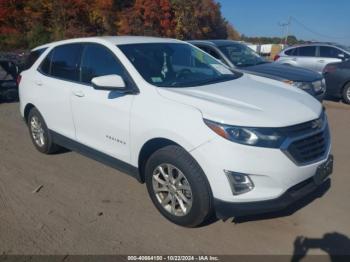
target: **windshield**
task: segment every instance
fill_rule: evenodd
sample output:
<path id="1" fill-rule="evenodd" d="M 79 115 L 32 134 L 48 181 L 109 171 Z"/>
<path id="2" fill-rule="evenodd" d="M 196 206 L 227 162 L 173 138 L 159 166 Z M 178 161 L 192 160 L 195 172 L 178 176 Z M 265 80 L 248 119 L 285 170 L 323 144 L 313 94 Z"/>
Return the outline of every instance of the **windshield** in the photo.
<path id="1" fill-rule="evenodd" d="M 118 46 L 132 63 L 145 80 L 154 85 L 160 87 L 185 87 L 196 86 L 215 83 L 235 79 L 238 75 L 235 74 L 215 59 L 211 57 L 204 52 L 188 44 L 176 43 L 147 43 L 143 44 L 130 44 Z"/>
<path id="2" fill-rule="evenodd" d="M 237 43 L 232 43 L 232 44 L 221 46 L 218 47 L 234 65 L 238 67 L 243 67 L 252 66 L 260 64 L 267 63 L 267 61 L 261 57 L 246 45 Z"/>

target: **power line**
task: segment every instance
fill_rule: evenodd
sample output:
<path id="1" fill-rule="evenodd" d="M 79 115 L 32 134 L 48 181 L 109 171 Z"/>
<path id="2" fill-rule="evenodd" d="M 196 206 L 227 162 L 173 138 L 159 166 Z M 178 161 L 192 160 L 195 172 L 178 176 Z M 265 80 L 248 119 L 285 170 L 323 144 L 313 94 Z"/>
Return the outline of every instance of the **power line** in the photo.
<path id="1" fill-rule="evenodd" d="M 307 26 L 294 17 L 290 17 L 290 19 L 291 19 L 301 26 L 306 30 L 316 35 L 320 36 L 324 38 L 328 38 L 341 39 L 345 39 L 350 37 L 350 35 L 348 36 L 341 36 L 343 37 L 336 36 L 332 36 L 323 34 L 316 31 Z"/>

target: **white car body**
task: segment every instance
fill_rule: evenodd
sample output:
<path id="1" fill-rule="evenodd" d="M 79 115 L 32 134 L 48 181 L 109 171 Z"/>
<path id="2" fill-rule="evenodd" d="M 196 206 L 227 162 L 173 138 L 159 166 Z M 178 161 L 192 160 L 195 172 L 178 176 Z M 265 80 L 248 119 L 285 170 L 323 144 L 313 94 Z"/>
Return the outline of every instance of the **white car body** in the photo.
<path id="1" fill-rule="evenodd" d="M 117 46 L 121 44 L 138 43 L 184 43 L 178 40 L 142 37 L 95 37 L 69 40 L 53 43 L 38 48 L 47 48 L 30 69 L 21 73 L 22 79 L 19 87 L 21 115 L 26 118 L 28 106 L 35 106 L 41 113 L 51 131 L 119 160 L 135 170 L 139 168 L 139 160 L 142 149 L 149 141 L 160 138 L 170 140 L 185 149 L 198 163 L 203 170 L 209 182 L 215 200 L 232 203 L 245 203 L 277 199 L 294 186 L 314 176 L 318 167 L 327 160 L 330 153 L 330 143 L 327 147 L 327 151 L 322 158 L 305 165 L 299 165 L 294 162 L 279 148 L 267 148 L 244 145 L 227 140 L 214 133 L 202 120 L 206 119 L 228 125 L 258 127 L 287 127 L 318 119 L 322 113 L 322 106 L 318 101 L 301 90 L 271 79 L 246 74 L 235 80 L 201 86 L 184 88 L 159 88 L 145 81 L 129 60 Z M 100 44 L 106 47 L 117 56 L 136 84 L 139 90 L 137 94 L 124 95 L 114 99 L 108 99 L 109 91 L 97 90 L 90 86 L 49 77 L 42 74 L 37 69 L 45 57 L 55 46 L 74 42 L 78 43 L 91 42 Z M 250 175 L 254 183 L 254 189 L 244 194 L 234 196 L 224 170 L 229 170 Z"/>

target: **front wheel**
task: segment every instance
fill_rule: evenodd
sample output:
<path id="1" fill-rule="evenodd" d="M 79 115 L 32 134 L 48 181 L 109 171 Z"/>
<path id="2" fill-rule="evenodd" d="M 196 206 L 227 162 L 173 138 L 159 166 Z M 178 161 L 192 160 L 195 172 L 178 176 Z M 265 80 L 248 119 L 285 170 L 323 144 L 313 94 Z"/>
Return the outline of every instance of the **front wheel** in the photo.
<path id="1" fill-rule="evenodd" d="M 154 153 L 147 162 L 145 170 L 146 183 L 149 195 L 155 205 L 162 215 L 172 222 L 179 225 L 189 227 L 195 227 L 203 223 L 210 217 L 212 210 L 212 195 L 209 184 L 204 173 L 192 156 L 179 146 L 171 146 L 162 148 Z"/>
<path id="2" fill-rule="evenodd" d="M 345 87 L 343 91 L 343 99 L 345 103 L 350 104 L 350 83 L 348 83 Z"/>

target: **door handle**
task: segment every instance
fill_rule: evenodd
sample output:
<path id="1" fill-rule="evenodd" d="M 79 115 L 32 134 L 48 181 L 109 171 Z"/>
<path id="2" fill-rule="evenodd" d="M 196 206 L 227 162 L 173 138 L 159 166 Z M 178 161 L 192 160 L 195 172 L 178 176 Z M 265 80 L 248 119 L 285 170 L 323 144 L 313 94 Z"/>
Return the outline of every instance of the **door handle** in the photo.
<path id="1" fill-rule="evenodd" d="M 80 91 L 82 90 L 76 90 L 78 91 L 73 91 L 73 94 L 77 97 L 84 97 L 85 96 L 84 92 Z"/>
<path id="2" fill-rule="evenodd" d="M 324 63 L 326 61 L 324 60 L 318 60 L 319 63 Z"/>

